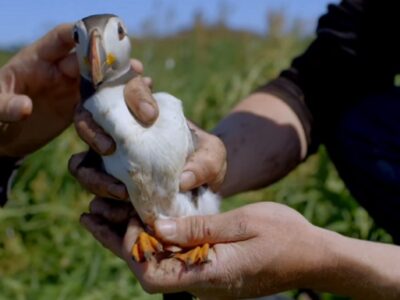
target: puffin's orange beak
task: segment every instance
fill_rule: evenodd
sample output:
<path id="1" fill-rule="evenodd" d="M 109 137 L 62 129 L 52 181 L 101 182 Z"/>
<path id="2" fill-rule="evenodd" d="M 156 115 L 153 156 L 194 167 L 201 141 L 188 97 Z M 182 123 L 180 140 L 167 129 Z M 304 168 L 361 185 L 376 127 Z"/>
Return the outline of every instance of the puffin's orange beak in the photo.
<path id="1" fill-rule="evenodd" d="M 103 59 L 102 58 L 104 51 L 101 44 L 101 36 L 97 29 L 96 29 L 91 32 L 90 36 L 89 47 L 88 52 L 89 50 L 88 56 L 90 68 L 91 75 L 93 84 L 95 87 L 102 83 L 104 78 L 103 67 Z"/>

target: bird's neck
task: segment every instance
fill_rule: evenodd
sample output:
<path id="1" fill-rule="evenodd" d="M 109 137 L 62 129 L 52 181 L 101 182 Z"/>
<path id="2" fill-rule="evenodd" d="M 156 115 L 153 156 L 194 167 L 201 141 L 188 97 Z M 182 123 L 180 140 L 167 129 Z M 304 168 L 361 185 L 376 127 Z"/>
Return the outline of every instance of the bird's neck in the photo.
<path id="1" fill-rule="evenodd" d="M 125 84 L 128 82 L 136 75 L 132 68 L 129 69 L 129 70 L 117 78 L 111 81 L 107 81 L 103 83 L 96 87 L 94 87 L 92 82 L 82 76 L 81 75 L 80 89 L 80 93 L 82 102 L 94 95 L 94 94 L 102 89 L 107 87 L 111 87 Z"/>
<path id="2" fill-rule="evenodd" d="M 129 68 L 127 71 L 116 78 L 112 80 L 102 83 L 98 88 L 98 90 L 105 87 L 110 87 L 114 86 L 123 85 L 129 82 L 136 74 L 132 68 Z"/>

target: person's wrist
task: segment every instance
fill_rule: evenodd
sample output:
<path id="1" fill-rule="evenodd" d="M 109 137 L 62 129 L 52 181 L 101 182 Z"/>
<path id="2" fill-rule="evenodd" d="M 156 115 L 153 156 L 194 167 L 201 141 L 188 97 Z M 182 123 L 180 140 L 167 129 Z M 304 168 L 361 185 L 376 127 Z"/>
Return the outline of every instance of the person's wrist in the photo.
<path id="1" fill-rule="evenodd" d="M 336 259 L 336 268 L 329 273 L 329 277 L 325 284 L 329 283 L 329 286 L 322 287 L 327 291 L 351 297 L 354 299 L 361 299 L 365 300 L 374 299 L 398 299 L 400 293 L 398 276 L 399 272 L 391 272 L 396 269 L 396 261 L 393 261 L 393 269 L 387 261 L 378 261 L 379 257 L 389 249 L 384 249 L 384 244 L 379 244 L 347 237 L 334 233 L 329 232 L 331 237 L 327 233 L 329 247 L 330 251 Z M 390 256 L 389 252 L 385 254 Z"/>
<path id="2" fill-rule="evenodd" d="M 305 238 L 303 239 L 304 245 L 301 246 L 302 250 L 300 253 L 301 257 L 300 268 L 297 272 L 299 275 L 297 281 L 292 284 L 293 288 L 305 288 L 320 291 L 328 291 L 329 283 L 336 279 L 334 277 L 339 271 L 340 267 L 337 248 L 339 247 L 341 236 L 337 234 L 310 224 L 309 228 L 306 231 Z"/>
<path id="3" fill-rule="evenodd" d="M 319 255 L 316 261 L 319 261 L 319 268 L 317 267 L 312 272 L 312 279 L 307 287 L 323 292 L 329 292 L 358 299 L 379 299 L 372 297 L 367 297 L 369 288 L 363 273 L 369 270 L 361 265 L 359 258 L 363 251 L 362 247 L 358 247 L 353 244 L 354 240 L 331 231 L 321 228 L 317 228 L 316 232 L 319 237 L 320 245 Z M 359 286 L 359 281 L 366 281 Z"/>

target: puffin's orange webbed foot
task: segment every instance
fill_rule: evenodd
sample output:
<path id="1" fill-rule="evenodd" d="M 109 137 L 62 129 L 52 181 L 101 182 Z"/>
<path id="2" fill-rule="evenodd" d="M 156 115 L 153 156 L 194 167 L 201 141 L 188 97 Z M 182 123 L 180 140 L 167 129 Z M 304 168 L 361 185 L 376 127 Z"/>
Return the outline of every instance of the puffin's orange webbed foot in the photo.
<path id="1" fill-rule="evenodd" d="M 208 262 L 209 244 L 207 243 L 200 247 L 201 246 L 199 246 L 185 253 L 178 253 L 174 255 L 175 258 L 180 260 L 186 264 L 186 266 L 197 265 Z"/>
<path id="2" fill-rule="evenodd" d="M 153 237 L 145 232 L 144 231 L 140 233 L 140 234 L 132 248 L 132 256 L 136 262 L 142 262 L 145 260 L 149 261 L 150 260 L 154 257 L 154 255 L 158 253 L 163 252 L 163 247 L 161 243 Z"/>

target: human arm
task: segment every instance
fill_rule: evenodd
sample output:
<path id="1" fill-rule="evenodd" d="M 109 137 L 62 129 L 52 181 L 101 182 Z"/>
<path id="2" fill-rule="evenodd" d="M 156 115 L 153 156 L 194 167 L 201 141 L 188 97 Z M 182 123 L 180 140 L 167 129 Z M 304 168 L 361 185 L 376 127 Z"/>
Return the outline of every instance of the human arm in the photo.
<path id="1" fill-rule="evenodd" d="M 137 264 L 131 258 L 130 250 L 141 229 L 128 203 L 114 202 L 96 198 L 91 204 L 91 212 L 82 216 L 81 222 L 103 245 L 125 260 L 145 290 L 151 293 L 163 293 L 188 291 L 203 299 L 226 299 L 267 295 L 297 288 L 307 288 L 349 296 L 355 299 L 398 299 L 400 295 L 400 247 L 352 239 L 311 225 L 300 214 L 285 206 L 273 203 L 260 203 L 247 206 L 220 215 L 179 218 L 175 221 L 156 221 L 156 234 L 165 241 L 182 246 L 191 246 L 209 242 L 213 244 L 209 257 L 210 261 L 204 265 L 187 269 L 180 261 L 172 258 L 157 262 L 153 261 Z M 117 229 L 130 220 L 126 232 Z"/>
<path id="2" fill-rule="evenodd" d="M 220 190 L 222 195 L 227 196 L 249 190 L 264 187 L 283 177 L 305 158 L 307 152 L 308 144 L 306 133 L 299 116 L 311 123 L 309 113 L 304 103 L 300 101 L 297 94 L 286 93 L 285 96 L 279 96 L 269 92 L 261 90 L 252 94 L 237 105 L 228 116 L 221 121 L 212 132 L 222 140 L 227 152 L 227 172 Z M 292 103 L 298 107 L 296 113 L 288 103 L 287 99 L 293 99 Z M 271 89 L 273 85 L 269 84 Z"/>

